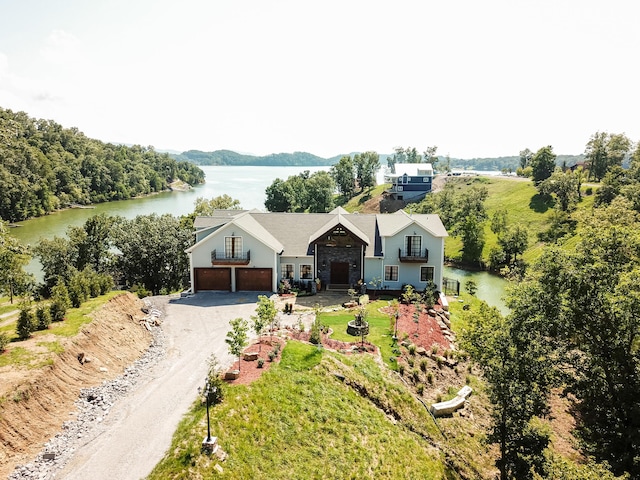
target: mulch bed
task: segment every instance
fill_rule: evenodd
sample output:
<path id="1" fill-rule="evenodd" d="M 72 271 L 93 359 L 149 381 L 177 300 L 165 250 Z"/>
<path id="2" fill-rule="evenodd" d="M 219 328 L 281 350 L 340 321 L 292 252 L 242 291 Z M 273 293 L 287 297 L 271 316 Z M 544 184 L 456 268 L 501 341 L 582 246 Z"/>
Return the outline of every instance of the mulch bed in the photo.
<path id="1" fill-rule="evenodd" d="M 431 349 L 432 345 L 437 344 L 447 351 L 453 347 L 450 342 L 444 335 L 435 317 L 429 315 L 422 310 L 419 315 L 417 324 L 414 317 L 415 305 L 411 305 L 399 304 L 399 315 L 397 328 L 398 332 L 398 337 L 400 341 L 406 337 L 409 342 L 429 350 Z"/>
<path id="2" fill-rule="evenodd" d="M 270 368 L 271 364 L 280 360 L 281 352 L 285 345 L 285 340 L 279 337 L 274 337 L 266 336 L 261 338 L 259 342 L 254 343 L 245 349 L 245 352 L 256 352 L 261 351 L 259 356 L 265 360 L 262 368 L 258 368 L 258 361 L 247 361 L 243 359 L 237 360 L 229 370 L 240 370 L 240 374 L 238 378 L 233 380 L 225 380 L 225 382 L 232 385 L 245 384 L 249 384 L 258 378 Z M 269 359 L 269 352 L 273 350 L 278 342 L 281 348 L 278 350 L 278 354 L 274 359 L 272 363 Z"/>
<path id="3" fill-rule="evenodd" d="M 400 341 L 406 337 L 409 342 L 429 350 L 435 343 L 447 351 L 452 348 L 450 341 L 444 336 L 436 318 L 422 310 L 419 315 L 417 323 L 414 319 L 415 305 L 399 304 L 398 335 Z M 261 338 L 259 343 L 252 344 L 244 351 L 249 352 L 257 352 L 261 343 L 261 350 L 260 357 L 265 360 L 262 368 L 258 368 L 258 361 L 237 360 L 229 370 L 240 370 L 239 378 L 225 381 L 229 384 L 249 384 L 258 378 L 269 369 L 272 363 L 280 360 L 280 356 L 286 342 L 284 338 L 266 335 Z M 354 347 L 361 347 L 361 341 L 347 342 L 331 339 L 328 334 L 322 334 L 322 347 L 348 354 L 354 353 Z M 310 331 L 302 332 L 292 328 L 288 333 L 288 338 L 308 342 L 310 335 Z M 379 349 L 374 345 L 365 341 L 363 347 L 366 353 L 377 353 Z M 277 342 L 281 347 L 276 358 L 271 362 L 268 358 L 269 352 L 273 350 Z"/>

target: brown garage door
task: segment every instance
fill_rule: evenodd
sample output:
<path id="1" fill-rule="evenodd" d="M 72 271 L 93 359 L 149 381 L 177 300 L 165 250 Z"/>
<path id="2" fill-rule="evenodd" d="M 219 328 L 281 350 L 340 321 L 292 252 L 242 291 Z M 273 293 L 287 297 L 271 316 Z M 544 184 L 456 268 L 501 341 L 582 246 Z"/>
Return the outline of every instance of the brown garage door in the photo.
<path id="1" fill-rule="evenodd" d="M 236 291 L 272 291 L 272 269 L 268 268 L 238 268 L 236 271 Z"/>
<path id="2" fill-rule="evenodd" d="M 208 290 L 218 290 L 231 291 L 231 268 L 195 268 L 195 291 Z"/>

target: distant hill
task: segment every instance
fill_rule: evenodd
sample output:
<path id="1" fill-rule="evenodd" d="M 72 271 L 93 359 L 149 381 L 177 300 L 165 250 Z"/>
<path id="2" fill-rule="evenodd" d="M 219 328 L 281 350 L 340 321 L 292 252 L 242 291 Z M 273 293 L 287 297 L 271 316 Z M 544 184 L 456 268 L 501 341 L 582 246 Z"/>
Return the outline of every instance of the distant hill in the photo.
<path id="1" fill-rule="evenodd" d="M 336 164 L 342 156 L 348 155 L 352 156 L 359 152 L 352 152 L 348 154 L 343 154 L 328 158 L 324 158 L 307 152 L 281 153 L 262 156 L 243 154 L 228 150 L 218 150 L 211 152 L 205 152 L 197 150 L 191 150 L 176 154 L 170 155 L 177 160 L 188 161 L 197 165 L 264 166 L 331 166 Z M 508 156 L 506 157 L 462 159 L 450 158 L 450 167 L 458 169 L 493 171 L 500 171 L 504 169 L 514 171 L 519 167 L 519 156 Z M 583 155 L 558 155 L 556 162 L 557 166 L 571 166 L 585 159 Z M 387 166 L 387 159 L 393 154 L 380 154 L 380 165 Z M 439 163 L 441 167 L 447 161 L 445 157 L 439 156 Z"/>
<path id="2" fill-rule="evenodd" d="M 324 158 L 305 152 L 284 153 L 272 154 L 265 156 L 257 156 L 242 154 L 228 150 L 218 150 L 211 152 L 206 152 L 195 150 L 189 150 L 177 155 L 172 155 L 178 160 L 184 160 L 189 161 L 197 165 L 228 165 L 241 166 L 245 165 L 258 166 L 332 166 L 338 162 L 342 155 L 329 158 Z"/>
<path id="3" fill-rule="evenodd" d="M 485 158 L 478 158 L 466 159 L 450 158 L 450 168 L 472 170 L 495 171 L 510 170 L 515 172 L 520 165 L 520 156 L 505 156 L 507 157 Z M 576 163 L 585 161 L 584 155 L 558 155 L 556 159 L 556 165 L 561 166 L 565 165 L 568 167 L 575 165 Z M 446 158 L 439 156 L 439 163 L 442 167 L 446 162 Z"/>

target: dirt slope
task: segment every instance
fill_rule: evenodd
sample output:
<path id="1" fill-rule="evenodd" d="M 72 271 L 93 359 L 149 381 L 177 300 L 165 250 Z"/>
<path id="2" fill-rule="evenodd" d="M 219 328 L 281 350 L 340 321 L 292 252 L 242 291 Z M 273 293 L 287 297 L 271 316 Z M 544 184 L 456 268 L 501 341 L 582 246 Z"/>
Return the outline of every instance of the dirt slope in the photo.
<path id="1" fill-rule="evenodd" d="M 105 380 L 115 378 L 147 349 L 151 341 L 151 334 L 137 322 L 145 314 L 140 310 L 144 303 L 130 293 L 123 293 L 110 301 L 101 309 L 93 314 L 94 320 L 74 338 L 60 340 L 66 350 L 54 358 L 52 365 L 39 369 L 11 369 L 0 372 L 3 380 L 0 385 L 0 478 L 5 478 L 17 464 L 27 461 L 42 449 L 44 443 L 60 430 L 63 422 L 72 418 L 75 411 L 74 403 L 82 388 L 98 385 Z M 77 358 L 82 353 L 91 360 L 87 363 L 81 364 Z"/>

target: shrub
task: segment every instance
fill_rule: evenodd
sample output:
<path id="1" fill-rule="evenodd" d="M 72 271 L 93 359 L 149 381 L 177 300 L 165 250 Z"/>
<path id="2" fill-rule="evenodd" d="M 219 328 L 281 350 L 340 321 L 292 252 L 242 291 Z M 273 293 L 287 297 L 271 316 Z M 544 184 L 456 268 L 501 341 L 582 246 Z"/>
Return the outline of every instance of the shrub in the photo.
<path id="1" fill-rule="evenodd" d="M 5 332 L 0 332 L 0 353 L 4 352 L 6 348 L 10 341 L 9 335 Z"/>
<path id="2" fill-rule="evenodd" d="M 48 329 L 51 322 L 51 317 L 50 310 L 41 305 L 36 308 L 36 330 L 44 330 Z"/>
<path id="3" fill-rule="evenodd" d="M 438 353 L 439 347 L 437 344 L 433 344 L 431 348 L 431 351 L 434 355 Z"/>
<path id="4" fill-rule="evenodd" d="M 268 355 L 269 361 L 272 362 L 274 361 L 277 355 L 277 352 L 274 350 L 273 350 L 268 353 Z"/>
<path id="5" fill-rule="evenodd" d="M 398 366 L 398 370 L 400 374 L 400 375 L 404 375 L 405 369 L 405 365 L 401 363 Z"/>
<path id="6" fill-rule="evenodd" d="M 423 384 L 419 384 L 416 389 L 418 394 L 418 395 L 422 395 L 424 391 L 424 386 Z"/>
<path id="7" fill-rule="evenodd" d="M 410 358 L 407 359 L 407 362 L 410 367 L 413 367 L 415 363 L 414 359 L 410 357 Z"/>
<path id="8" fill-rule="evenodd" d="M 433 384 L 434 378 L 434 376 L 432 372 L 428 372 L 426 377 L 429 384 Z"/>
<path id="9" fill-rule="evenodd" d="M 320 326 L 317 320 L 317 319 L 312 323 L 311 328 L 309 342 L 313 344 L 317 345 L 321 343 L 321 331 Z"/>
<path id="10" fill-rule="evenodd" d="M 428 363 L 426 359 L 421 359 L 420 364 L 420 369 L 424 372 L 426 372 Z"/>
<path id="11" fill-rule="evenodd" d="M 262 358 L 258 358 L 257 361 L 257 368 L 263 368 L 264 363 L 264 359 Z"/>
<path id="12" fill-rule="evenodd" d="M 77 309 L 80 305 L 88 299 L 91 291 L 89 279 L 88 279 L 86 274 L 82 272 L 76 272 L 70 279 L 68 288 L 72 306 Z"/>
<path id="13" fill-rule="evenodd" d="M 408 351 L 410 355 L 414 356 L 416 352 L 416 348 L 417 348 L 415 344 L 410 344 L 408 347 Z"/>
<path id="14" fill-rule="evenodd" d="M 33 314 L 28 306 L 22 306 L 20 310 L 20 314 L 16 326 L 16 334 L 18 335 L 19 339 L 24 340 L 29 338 L 35 329 L 35 322 Z"/>
<path id="15" fill-rule="evenodd" d="M 585 189 L 585 193 L 588 197 L 589 196 L 593 194 L 593 188 L 590 186 Z"/>
<path id="16" fill-rule="evenodd" d="M 210 388 L 208 398 L 210 404 L 215 405 L 222 402 L 224 394 L 223 387 L 224 382 L 220 374 L 221 368 L 215 355 L 211 355 L 208 361 L 209 365 L 205 385 L 203 392 L 206 392 L 206 383 L 208 383 Z"/>
<path id="17" fill-rule="evenodd" d="M 134 293 L 141 299 L 151 295 L 151 292 L 142 285 L 140 285 L 134 284 L 131 289 L 131 292 Z"/>
<path id="18" fill-rule="evenodd" d="M 420 377 L 420 372 L 419 370 L 414 368 L 411 373 L 413 379 L 416 383 L 419 381 Z"/>
<path id="19" fill-rule="evenodd" d="M 99 276 L 99 284 L 100 294 L 103 295 L 111 291 L 114 285 L 113 277 L 107 274 L 103 274 Z"/>
<path id="20" fill-rule="evenodd" d="M 63 320 L 67 310 L 71 305 L 71 303 L 66 285 L 60 283 L 52 288 L 51 296 L 52 302 L 49 308 L 52 321 L 61 321 Z"/>

